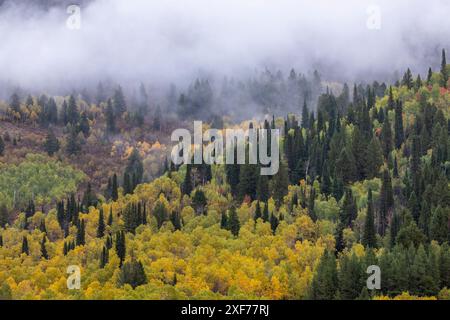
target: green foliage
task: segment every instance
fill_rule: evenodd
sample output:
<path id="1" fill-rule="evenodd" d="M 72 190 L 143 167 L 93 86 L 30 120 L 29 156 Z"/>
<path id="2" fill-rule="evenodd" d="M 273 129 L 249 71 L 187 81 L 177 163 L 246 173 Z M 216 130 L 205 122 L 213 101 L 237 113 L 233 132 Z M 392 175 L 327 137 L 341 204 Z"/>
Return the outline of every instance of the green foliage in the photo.
<path id="1" fill-rule="evenodd" d="M 46 204 L 63 199 L 68 194 L 76 191 L 79 183 L 85 179 L 85 175 L 81 172 L 59 162 L 40 155 L 29 154 L 24 161 L 17 165 L 6 165 L 0 166 L 0 202 L 6 203 L 9 208 L 23 208 L 30 200 L 34 198 L 34 202 L 38 205 Z"/>

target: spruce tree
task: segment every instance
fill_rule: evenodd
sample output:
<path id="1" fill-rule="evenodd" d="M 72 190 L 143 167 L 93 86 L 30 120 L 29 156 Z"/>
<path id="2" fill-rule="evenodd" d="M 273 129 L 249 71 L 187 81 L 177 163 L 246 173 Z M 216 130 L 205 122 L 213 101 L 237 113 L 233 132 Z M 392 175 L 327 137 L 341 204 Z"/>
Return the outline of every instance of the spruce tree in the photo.
<path id="1" fill-rule="evenodd" d="M 107 106 L 105 113 L 106 121 L 106 132 L 110 134 L 114 134 L 116 132 L 116 128 L 114 112 L 111 99 L 108 99 Z"/>
<path id="2" fill-rule="evenodd" d="M 256 221 L 261 218 L 262 218 L 262 214 L 261 210 L 260 201 L 257 201 L 256 204 L 254 218 L 255 222 Z"/>
<path id="3" fill-rule="evenodd" d="M 449 226 L 450 212 L 449 207 L 443 207 L 439 206 L 433 210 L 432 213 L 429 230 L 430 234 L 430 239 L 435 240 L 441 244 L 447 241 L 450 241 L 450 224 Z"/>
<path id="4" fill-rule="evenodd" d="M 395 121 L 394 125 L 395 129 L 395 145 L 396 149 L 400 149 L 401 146 L 404 141 L 403 119 L 402 103 L 399 101 L 397 101 L 395 111 Z"/>
<path id="5" fill-rule="evenodd" d="M 269 220 L 269 213 L 268 204 L 267 201 L 264 205 L 263 213 L 262 218 L 264 222 L 268 222 Z"/>
<path id="6" fill-rule="evenodd" d="M 380 193 L 380 221 L 379 230 L 380 234 L 384 236 L 387 228 L 388 222 L 390 218 L 393 209 L 394 203 L 394 199 L 391 179 L 389 171 L 386 169 L 383 174 L 382 186 Z"/>
<path id="7" fill-rule="evenodd" d="M 389 117 L 386 117 L 384 122 L 383 125 L 381 135 L 382 146 L 383 152 L 385 159 L 387 159 L 390 153 L 393 149 L 393 144 L 392 131 L 391 126 L 389 121 Z"/>
<path id="8" fill-rule="evenodd" d="M 228 220 L 228 228 L 234 236 L 239 236 L 240 224 L 239 220 L 235 207 L 232 206 L 229 211 Z"/>
<path id="9" fill-rule="evenodd" d="M 53 156 L 55 153 L 59 151 L 60 146 L 59 142 L 54 133 L 52 129 L 50 128 L 47 133 L 46 138 L 44 143 L 44 147 L 46 151 L 49 156 Z"/>
<path id="10" fill-rule="evenodd" d="M 441 71 L 441 84 L 440 82 L 441 87 L 447 88 L 449 76 L 447 68 L 446 55 L 445 49 L 443 49 L 442 52 Z"/>
<path id="11" fill-rule="evenodd" d="M 120 260 L 120 265 L 121 267 L 125 259 L 126 253 L 126 240 L 124 231 L 118 231 L 116 234 L 116 253 Z"/>
<path id="12" fill-rule="evenodd" d="M 103 246 L 100 257 L 100 268 L 103 269 L 105 267 L 109 260 L 109 250 L 104 246 Z"/>
<path id="13" fill-rule="evenodd" d="M 120 86 L 115 90 L 114 95 L 113 102 L 114 114 L 120 117 L 121 115 L 122 117 L 123 113 L 127 111 L 127 106 L 125 100 L 125 99 L 121 86 Z"/>
<path id="14" fill-rule="evenodd" d="M 193 189 L 191 177 L 191 167 L 188 163 L 186 166 L 186 174 L 183 182 L 181 188 L 182 192 L 186 195 L 190 195 Z"/>
<path id="15" fill-rule="evenodd" d="M 5 204 L 1 204 L 0 207 L 0 228 L 4 228 L 8 222 L 9 218 L 9 216 L 7 208 Z"/>
<path id="16" fill-rule="evenodd" d="M 119 286 L 122 286 L 126 284 L 130 285 L 134 289 L 139 286 L 143 285 L 147 283 L 147 279 L 142 263 L 133 258 L 131 261 L 127 262 L 121 266 L 121 269 L 119 275 Z"/>
<path id="17" fill-rule="evenodd" d="M 327 250 L 322 256 L 313 278 L 310 289 L 310 298 L 314 300 L 334 300 L 338 286 L 338 279 L 337 272 L 336 259 L 334 253 Z"/>
<path id="18" fill-rule="evenodd" d="M 118 188 L 117 175 L 114 173 L 112 181 L 111 195 L 111 199 L 114 201 L 117 201 L 118 197 Z"/>
<path id="19" fill-rule="evenodd" d="M 28 240 L 26 236 L 23 237 L 21 253 L 24 254 L 29 255 L 29 251 Z"/>
<path id="20" fill-rule="evenodd" d="M 3 156 L 4 155 L 5 145 L 3 138 L 0 135 L 0 156 Z"/>
<path id="21" fill-rule="evenodd" d="M 374 212 L 372 196 L 372 191 L 370 188 L 368 192 L 368 197 L 367 212 L 364 227 L 364 231 L 363 235 L 362 244 L 366 247 L 372 248 L 376 248 L 377 247 L 376 238 L 376 234 Z"/>
<path id="22" fill-rule="evenodd" d="M 100 209 L 99 214 L 98 222 L 97 227 L 97 238 L 101 238 L 104 236 L 105 230 L 105 225 L 104 218 L 103 209 Z"/>
<path id="23" fill-rule="evenodd" d="M 49 258 L 45 243 L 46 243 L 46 236 L 45 233 L 41 242 L 41 257 L 44 259 L 48 260 Z"/>

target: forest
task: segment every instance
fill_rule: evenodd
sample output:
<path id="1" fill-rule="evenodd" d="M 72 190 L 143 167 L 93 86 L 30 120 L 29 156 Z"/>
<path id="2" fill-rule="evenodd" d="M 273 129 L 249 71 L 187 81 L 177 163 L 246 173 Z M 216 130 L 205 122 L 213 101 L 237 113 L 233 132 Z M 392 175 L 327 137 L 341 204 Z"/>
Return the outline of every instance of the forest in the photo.
<path id="1" fill-rule="evenodd" d="M 226 78 L 219 82 L 203 78 L 194 79 L 186 88 L 169 87 L 163 100 L 153 99 L 145 83 L 130 92 L 117 83 L 98 83 L 97 87 L 59 95 L 28 92 L 19 88 L 0 103 L 0 300 L 19 299 L 212 299 L 367 300 L 450 299 L 450 66 L 442 49 L 440 69 L 414 75 L 409 68 L 397 82 L 340 83 L 324 80 L 318 71 L 302 74 L 292 69 L 287 76 L 281 71 L 266 70 L 248 79 Z M 275 176 L 260 176 L 260 165 L 216 164 L 174 165 L 169 156 L 172 145 L 169 134 L 176 128 L 191 128 L 194 120 L 203 120 L 209 128 L 269 128 L 281 130 L 280 169 Z M 367 287 L 367 268 L 374 265 L 381 269 L 381 288 L 372 290 Z M 67 286 L 68 266 L 79 266 L 82 286 L 74 291 Z"/>

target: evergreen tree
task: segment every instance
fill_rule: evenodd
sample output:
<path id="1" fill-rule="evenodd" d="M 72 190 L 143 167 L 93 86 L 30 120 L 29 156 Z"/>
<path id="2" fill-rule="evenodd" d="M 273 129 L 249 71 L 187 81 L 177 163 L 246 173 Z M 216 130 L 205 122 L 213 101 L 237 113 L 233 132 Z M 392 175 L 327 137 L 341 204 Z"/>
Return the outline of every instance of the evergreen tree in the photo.
<path id="1" fill-rule="evenodd" d="M 402 103 L 398 100 L 396 105 L 395 112 L 395 125 L 394 123 L 395 129 L 395 147 L 399 150 L 401 146 L 404 141 L 403 119 L 402 116 L 403 113 L 402 108 Z"/>
<path id="2" fill-rule="evenodd" d="M 380 168 L 383 164 L 383 152 L 380 144 L 378 138 L 374 136 L 371 140 L 367 148 L 367 165 L 365 170 L 367 175 L 368 180 L 369 179 L 373 179 L 373 178 L 378 176 Z"/>
<path id="3" fill-rule="evenodd" d="M 364 228 L 362 243 L 365 247 L 374 248 L 376 248 L 377 244 L 376 237 L 376 233 L 374 215 L 374 210 L 373 206 L 372 193 L 371 189 L 369 189 L 368 194 L 368 200 L 367 211 Z"/>
<path id="4" fill-rule="evenodd" d="M 45 245 L 46 241 L 46 236 L 45 233 L 41 242 L 41 257 L 44 259 L 48 260 L 49 258 L 47 250 Z"/>
<path id="5" fill-rule="evenodd" d="M 258 182 L 256 188 L 256 198 L 261 201 L 265 202 L 268 200 L 269 196 L 269 181 L 267 176 L 265 175 L 259 175 L 258 180 Z"/>
<path id="6" fill-rule="evenodd" d="M 116 128 L 114 112 L 111 99 L 108 99 L 107 106 L 105 114 L 106 120 L 106 132 L 112 134 L 116 132 Z"/>
<path id="7" fill-rule="evenodd" d="M 190 195 L 193 189 L 191 177 L 191 167 L 190 165 L 186 165 L 186 173 L 181 189 L 183 193 L 183 194 Z"/>
<path id="8" fill-rule="evenodd" d="M 5 144 L 2 137 L 0 135 L 0 156 L 3 156 L 4 155 L 5 145 Z"/>
<path id="9" fill-rule="evenodd" d="M 117 175 L 114 173 L 112 181 L 111 198 L 113 201 L 117 201 L 118 197 L 118 188 Z"/>
<path id="10" fill-rule="evenodd" d="M 228 218 L 226 213 L 224 212 L 222 212 L 221 216 L 221 220 L 220 225 L 221 229 L 228 229 Z"/>
<path id="11" fill-rule="evenodd" d="M 268 203 L 266 202 L 264 206 L 262 218 L 264 222 L 268 222 L 269 220 L 269 214 Z"/>
<path id="12" fill-rule="evenodd" d="M 97 238 L 101 238 L 104 236 L 105 232 L 105 225 L 104 218 L 103 209 L 100 209 L 99 214 L 98 222 L 97 227 Z"/>
<path id="13" fill-rule="evenodd" d="M 9 218 L 9 216 L 7 208 L 5 204 L 1 204 L 0 207 L 0 228 L 4 228 L 8 222 Z"/>
<path id="14" fill-rule="evenodd" d="M 109 250 L 104 246 L 102 249 L 100 257 L 100 268 L 103 269 L 105 267 L 109 260 Z"/>
<path id="15" fill-rule="evenodd" d="M 68 135 L 66 139 L 67 143 L 66 144 L 66 151 L 68 155 L 74 155 L 78 154 L 81 150 L 81 146 L 79 141 L 78 136 L 77 130 L 73 127 L 72 126 L 69 130 Z"/>
<path id="16" fill-rule="evenodd" d="M 270 217 L 270 222 L 271 228 L 273 233 L 275 233 L 276 230 L 279 224 L 279 220 L 275 215 L 273 212 Z"/>
<path id="17" fill-rule="evenodd" d="M 447 68 L 446 57 L 445 49 L 443 49 L 442 52 L 441 71 L 441 84 L 440 82 L 441 87 L 447 88 L 447 87 L 449 76 Z"/>
<path id="18" fill-rule="evenodd" d="M 336 291 L 338 286 L 338 279 L 337 272 L 336 261 L 335 257 L 333 253 L 327 250 L 322 256 L 312 281 L 310 289 L 310 298 L 314 300 L 331 300 L 335 298 Z"/>
<path id="19" fill-rule="evenodd" d="M 284 196 L 287 195 L 288 191 L 289 180 L 288 175 L 288 170 L 286 162 L 283 158 L 280 162 L 279 172 L 273 176 L 271 183 L 271 193 L 275 201 L 277 208 L 281 206 Z"/>
<path id="20" fill-rule="evenodd" d="M 135 147 L 128 158 L 126 169 L 125 167 L 125 173 L 129 175 L 129 177 L 133 177 L 133 181 L 131 181 L 132 191 L 134 190 L 136 186 L 142 182 L 143 174 L 144 172 L 142 160 L 138 150 Z"/>
<path id="21" fill-rule="evenodd" d="M 126 242 L 125 235 L 124 231 L 118 231 L 116 235 L 116 253 L 120 260 L 120 265 L 121 267 L 125 259 L 126 253 Z"/>
<path id="22" fill-rule="evenodd" d="M 255 222 L 256 221 L 261 218 L 262 218 L 262 215 L 260 203 L 259 199 L 256 203 L 254 218 Z"/>
<path id="23" fill-rule="evenodd" d="M 383 125 L 381 135 L 382 146 L 384 157 L 387 159 L 390 153 L 393 149 L 393 142 L 391 126 L 389 121 L 389 117 L 386 117 L 384 122 Z"/>
<path id="24" fill-rule="evenodd" d="M 449 207 L 444 207 L 439 206 L 433 210 L 431 218 L 429 230 L 430 232 L 430 239 L 435 240 L 442 244 L 443 243 L 450 240 L 450 212 Z"/>
<path id="25" fill-rule="evenodd" d="M 69 98 L 69 101 L 67 109 L 67 122 L 71 124 L 74 128 L 76 126 L 79 120 L 80 115 L 79 114 L 78 107 L 74 96 L 72 94 Z"/>
<path id="26" fill-rule="evenodd" d="M 120 86 L 115 90 L 114 95 L 113 102 L 114 114 L 120 117 L 121 115 L 122 117 L 123 113 L 127 111 L 127 106 L 125 100 L 125 99 L 121 86 Z"/>
<path id="27" fill-rule="evenodd" d="M 133 258 L 131 261 L 127 262 L 121 266 L 121 268 L 118 281 L 120 286 L 127 284 L 131 286 L 134 289 L 139 286 L 143 285 L 147 283 L 147 279 L 142 263 Z"/>
<path id="28" fill-rule="evenodd" d="M 54 133 L 52 129 L 49 129 L 44 143 L 44 147 L 46 151 L 49 156 L 53 156 L 55 153 L 59 151 L 60 146 L 59 142 Z"/>
<path id="29" fill-rule="evenodd" d="M 21 253 L 24 254 L 29 255 L 29 251 L 28 240 L 26 236 L 23 237 Z"/>
<path id="30" fill-rule="evenodd" d="M 229 211 L 228 220 L 228 228 L 234 236 L 238 236 L 239 235 L 240 225 L 239 219 L 235 208 L 233 207 L 231 207 Z"/>
<path id="31" fill-rule="evenodd" d="M 203 191 L 201 190 L 196 190 L 193 197 L 192 202 L 194 208 L 198 214 L 202 214 L 206 213 L 205 208 L 205 207 L 207 204 L 207 200 Z"/>
<path id="32" fill-rule="evenodd" d="M 78 219 L 77 226 L 76 241 L 76 245 L 79 246 L 85 245 L 85 223 L 83 219 L 79 220 Z"/>
<path id="33" fill-rule="evenodd" d="M 86 112 L 83 112 L 81 115 L 80 121 L 78 127 L 78 131 L 82 132 L 85 138 L 88 138 L 90 134 L 90 126 L 89 121 L 87 117 Z"/>
<path id="34" fill-rule="evenodd" d="M 345 253 L 340 260 L 339 267 L 338 277 L 339 289 L 339 298 L 343 300 L 353 300 L 359 297 L 362 289 L 365 285 L 364 280 L 363 282 L 364 276 L 362 266 L 358 257 L 354 253 L 350 256 Z"/>
<path id="35" fill-rule="evenodd" d="M 391 179 L 389 171 L 386 169 L 383 174 L 382 186 L 380 193 L 380 218 L 379 231 L 381 235 L 385 235 L 386 230 L 387 228 L 388 222 L 392 213 L 394 202 L 393 192 Z"/>

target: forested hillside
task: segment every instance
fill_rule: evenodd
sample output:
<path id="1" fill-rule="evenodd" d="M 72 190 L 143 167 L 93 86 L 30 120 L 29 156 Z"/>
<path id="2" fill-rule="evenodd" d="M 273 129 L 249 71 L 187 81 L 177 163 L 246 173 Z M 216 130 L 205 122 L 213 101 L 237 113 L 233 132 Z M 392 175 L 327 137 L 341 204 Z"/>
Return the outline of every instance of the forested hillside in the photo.
<path id="1" fill-rule="evenodd" d="M 129 96 L 119 85 L 105 84 L 66 96 L 35 95 L 19 90 L 0 104 L 0 299 L 395 299 L 450 299 L 450 94 L 449 67 L 443 50 L 440 70 L 429 70 L 428 75 L 415 75 L 408 69 L 397 83 L 344 84 L 328 83 L 315 72 L 310 75 L 266 71 L 254 79 L 244 80 L 227 79 L 218 85 L 203 79 L 196 80 L 183 91 L 172 86 L 162 101 L 153 101 L 144 84 Z M 258 165 L 175 165 L 170 162 L 170 134 L 174 128 L 191 128 L 193 120 L 202 119 L 212 128 L 248 127 L 281 129 L 281 170 L 274 176 L 261 176 Z M 81 268 L 81 290 L 68 290 L 66 268 L 72 264 Z M 381 289 L 368 291 L 366 269 L 377 264 L 381 271 Z"/>

